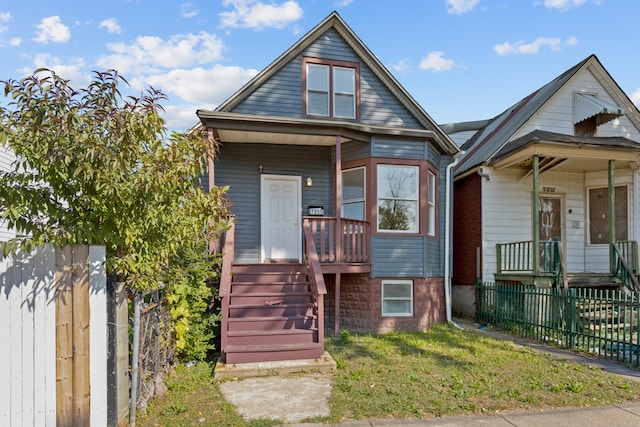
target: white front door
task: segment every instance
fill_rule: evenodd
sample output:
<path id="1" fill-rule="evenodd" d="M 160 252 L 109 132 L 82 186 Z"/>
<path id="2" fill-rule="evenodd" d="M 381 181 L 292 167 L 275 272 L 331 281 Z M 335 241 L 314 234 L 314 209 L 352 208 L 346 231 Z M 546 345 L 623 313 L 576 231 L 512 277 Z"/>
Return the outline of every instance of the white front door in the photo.
<path id="1" fill-rule="evenodd" d="M 261 261 L 278 260 L 301 261 L 302 245 L 301 190 L 301 178 L 296 176 L 270 175 L 261 175 Z"/>

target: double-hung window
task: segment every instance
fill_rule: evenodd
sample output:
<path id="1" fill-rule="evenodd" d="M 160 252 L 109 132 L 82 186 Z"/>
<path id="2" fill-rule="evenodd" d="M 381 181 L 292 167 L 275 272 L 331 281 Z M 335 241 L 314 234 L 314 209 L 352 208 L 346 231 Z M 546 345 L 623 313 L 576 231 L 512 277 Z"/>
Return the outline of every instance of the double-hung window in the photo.
<path id="1" fill-rule="evenodd" d="M 357 167 L 359 168 L 350 169 L 342 171 L 342 217 L 352 219 L 361 220 L 365 220 L 365 184 L 366 180 L 364 167 Z"/>
<path id="2" fill-rule="evenodd" d="M 315 58 L 304 58 L 303 63 L 304 73 L 303 77 L 305 93 L 305 114 L 316 116 L 351 119 L 357 119 L 358 114 L 359 76 L 359 68 L 358 64 L 339 61 L 328 61 Z"/>
<path id="3" fill-rule="evenodd" d="M 378 164 L 377 169 L 378 231 L 402 232 L 419 233 L 419 166 L 396 165 Z"/>

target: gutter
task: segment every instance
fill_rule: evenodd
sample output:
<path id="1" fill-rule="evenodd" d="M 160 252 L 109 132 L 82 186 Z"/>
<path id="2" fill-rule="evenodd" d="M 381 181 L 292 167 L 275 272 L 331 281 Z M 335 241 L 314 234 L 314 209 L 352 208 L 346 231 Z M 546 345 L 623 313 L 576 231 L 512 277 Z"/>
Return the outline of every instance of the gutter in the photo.
<path id="1" fill-rule="evenodd" d="M 461 151 L 454 157 L 454 161 L 449 164 L 446 169 L 446 180 L 445 203 L 445 273 L 444 271 L 445 288 L 446 319 L 448 323 L 459 329 L 463 329 L 452 321 L 451 304 L 451 279 L 450 266 L 451 262 L 450 258 L 451 236 L 451 208 L 453 187 L 452 184 L 451 172 L 453 168 L 458 162 L 460 157 L 465 153 Z"/>

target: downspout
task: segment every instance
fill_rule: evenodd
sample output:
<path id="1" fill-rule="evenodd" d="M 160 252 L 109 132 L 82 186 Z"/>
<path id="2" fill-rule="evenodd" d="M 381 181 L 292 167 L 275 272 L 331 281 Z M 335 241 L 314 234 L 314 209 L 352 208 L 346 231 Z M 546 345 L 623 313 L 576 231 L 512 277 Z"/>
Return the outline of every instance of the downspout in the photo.
<path id="1" fill-rule="evenodd" d="M 454 161 L 449 164 L 446 169 L 445 206 L 445 266 L 444 270 L 445 288 L 446 321 L 459 329 L 463 329 L 452 321 L 451 298 L 451 281 L 450 266 L 451 262 L 450 258 L 451 236 L 451 203 L 453 188 L 452 183 L 451 170 L 458 162 L 464 152 L 460 152 L 454 157 Z"/>
<path id="2" fill-rule="evenodd" d="M 140 317 L 142 297 L 137 291 L 134 298 L 134 314 L 133 335 L 131 367 L 131 381 L 130 400 L 129 423 L 130 427 L 135 427 L 136 423 L 137 395 L 139 371 L 139 348 L 140 326 Z"/>

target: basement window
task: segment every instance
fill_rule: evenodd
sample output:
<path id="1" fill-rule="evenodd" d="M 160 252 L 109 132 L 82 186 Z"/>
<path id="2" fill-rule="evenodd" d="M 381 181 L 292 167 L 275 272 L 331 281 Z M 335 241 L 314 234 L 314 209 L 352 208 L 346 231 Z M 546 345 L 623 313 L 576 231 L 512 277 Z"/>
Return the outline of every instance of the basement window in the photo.
<path id="1" fill-rule="evenodd" d="M 382 316 L 413 316 L 413 280 L 382 280 Z"/>

